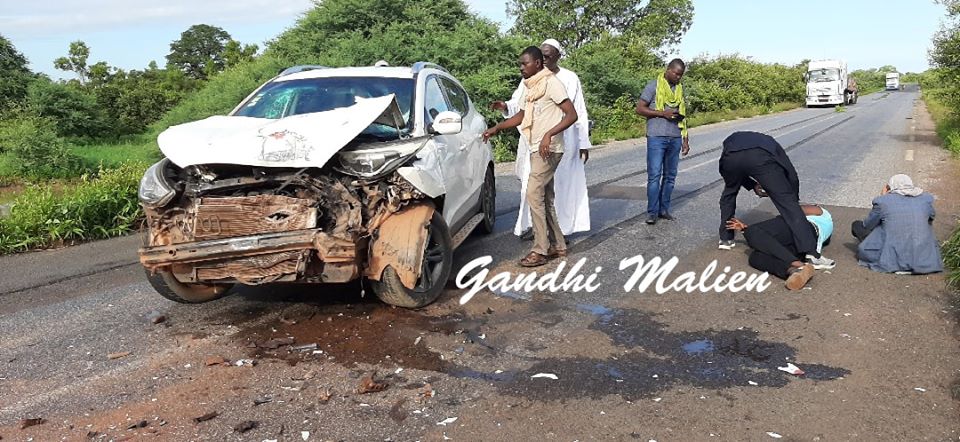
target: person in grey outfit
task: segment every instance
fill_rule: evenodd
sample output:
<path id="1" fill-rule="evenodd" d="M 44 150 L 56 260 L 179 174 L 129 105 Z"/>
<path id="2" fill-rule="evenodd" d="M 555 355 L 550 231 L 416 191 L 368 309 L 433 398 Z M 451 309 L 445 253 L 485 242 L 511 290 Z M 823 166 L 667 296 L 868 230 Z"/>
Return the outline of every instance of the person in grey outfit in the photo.
<path id="1" fill-rule="evenodd" d="M 938 242 L 931 227 L 935 214 L 932 195 L 913 185 L 910 176 L 899 174 L 893 176 L 884 187 L 880 195 L 873 200 L 873 208 L 865 220 L 853 222 L 852 233 L 860 242 L 857 255 L 860 265 L 867 267 L 874 271 L 921 274 L 941 272 L 943 268 Z"/>

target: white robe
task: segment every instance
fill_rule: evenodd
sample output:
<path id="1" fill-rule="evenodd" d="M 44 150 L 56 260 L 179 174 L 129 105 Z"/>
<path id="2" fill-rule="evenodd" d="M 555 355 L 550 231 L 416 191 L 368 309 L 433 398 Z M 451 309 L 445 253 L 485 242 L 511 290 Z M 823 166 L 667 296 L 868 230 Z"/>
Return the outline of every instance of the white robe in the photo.
<path id="1" fill-rule="evenodd" d="M 589 138 L 588 115 L 580 80 L 574 72 L 561 68 L 556 77 L 562 82 L 578 116 L 578 120 L 562 133 L 564 144 L 564 154 L 554 175 L 555 205 L 560 227 L 564 235 L 590 230 L 590 216 L 584 166 L 578 151 L 592 148 Z M 514 169 L 521 182 L 521 200 L 518 218 L 513 232 L 518 236 L 532 225 L 529 207 L 525 197 L 530 169 L 530 155 L 529 142 L 521 135 Z M 506 118 L 514 115 L 521 110 L 519 100 L 526 88 L 522 81 L 507 103 Z"/>

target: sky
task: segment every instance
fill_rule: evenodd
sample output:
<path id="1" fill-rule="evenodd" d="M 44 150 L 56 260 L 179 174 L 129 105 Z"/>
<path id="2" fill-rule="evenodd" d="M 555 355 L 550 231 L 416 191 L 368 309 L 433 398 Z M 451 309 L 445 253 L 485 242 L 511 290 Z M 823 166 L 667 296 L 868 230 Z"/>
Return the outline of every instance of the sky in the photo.
<path id="1" fill-rule="evenodd" d="M 844 58 L 852 70 L 892 65 L 902 72 L 919 72 L 928 68 L 927 52 L 945 14 L 944 8 L 930 0 L 904 0 L 897 2 L 878 2 L 874 0 L 806 0 L 802 1 L 770 0 L 694 0 L 695 13 L 692 26 L 679 45 L 669 49 L 670 55 L 688 59 L 701 55 L 739 54 L 760 62 L 796 63 L 804 59 Z M 263 49 L 265 43 L 293 25 L 298 17 L 314 5 L 313 0 L 167 0 L 163 2 L 140 0 L 86 0 L 82 2 L 62 0 L 0 0 L 0 31 L 30 61 L 32 70 L 46 73 L 56 79 L 72 75 L 53 68 L 53 59 L 67 54 L 70 41 L 83 40 L 91 50 L 89 65 L 101 61 L 126 69 L 144 69 L 152 59 L 163 65 L 171 43 L 191 25 L 203 23 L 221 27 L 242 43 L 256 43 Z M 473 11 L 498 23 L 506 30 L 511 24 L 504 0 L 465 0 Z"/>

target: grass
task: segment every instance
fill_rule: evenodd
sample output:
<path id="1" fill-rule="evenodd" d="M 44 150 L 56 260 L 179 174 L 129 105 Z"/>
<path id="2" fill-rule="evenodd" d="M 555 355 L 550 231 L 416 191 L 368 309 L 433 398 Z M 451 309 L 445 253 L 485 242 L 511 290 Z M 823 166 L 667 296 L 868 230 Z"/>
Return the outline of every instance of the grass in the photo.
<path id="1" fill-rule="evenodd" d="M 132 142 L 128 142 L 120 144 L 107 144 L 83 146 L 75 146 L 72 151 L 82 158 L 85 165 L 91 169 L 95 169 L 102 165 L 104 168 L 114 168 L 124 163 L 133 161 L 143 163 L 152 163 L 158 161 L 161 157 L 160 152 L 153 143 L 147 144 Z"/>
<path id="2" fill-rule="evenodd" d="M 941 100 L 943 91 L 932 91 L 924 90 L 922 95 L 927 107 L 936 125 L 936 131 L 939 137 L 943 140 L 945 148 L 956 154 L 960 154 L 960 115 Z M 953 298 L 952 302 L 955 313 L 960 314 L 960 228 L 956 228 L 946 242 L 941 246 L 941 253 L 944 265 L 947 270 L 947 285 L 953 289 Z M 955 399 L 960 400 L 960 378 L 951 387 L 952 393 Z"/>
<path id="3" fill-rule="evenodd" d="M 57 185 L 51 183 L 27 188 L 14 199 L 10 216 L 0 219 L 0 254 L 67 244 L 77 241 L 104 238 L 122 235 L 132 230 L 142 217 L 137 196 L 139 181 L 147 164 L 130 162 L 113 169 L 102 169 L 94 176 L 84 177 L 75 182 Z"/>

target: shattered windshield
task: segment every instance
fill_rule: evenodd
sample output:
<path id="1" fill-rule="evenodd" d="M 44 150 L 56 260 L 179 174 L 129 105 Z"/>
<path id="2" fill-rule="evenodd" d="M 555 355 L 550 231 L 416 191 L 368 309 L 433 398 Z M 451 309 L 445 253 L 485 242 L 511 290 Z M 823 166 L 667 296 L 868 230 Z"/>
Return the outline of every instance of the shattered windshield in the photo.
<path id="1" fill-rule="evenodd" d="M 809 82 L 821 82 L 838 81 L 840 77 L 838 69 L 821 69 L 817 70 L 813 70 L 809 72 Z"/>
<path id="2" fill-rule="evenodd" d="M 258 93 L 242 104 L 234 115 L 259 118 L 278 119 L 293 115 L 326 111 L 355 105 L 358 99 L 382 97 L 391 94 L 395 95 L 406 125 L 402 132 L 408 133 L 411 127 L 411 114 L 414 86 L 414 80 L 402 78 L 360 77 L 332 77 L 330 78 L 316 78 L 274 82 L 263 87 Z M 364 130 L 361 134 L 381 139 L 394 139 L 398 136 L 396 128 L 375 123 Z"/>

